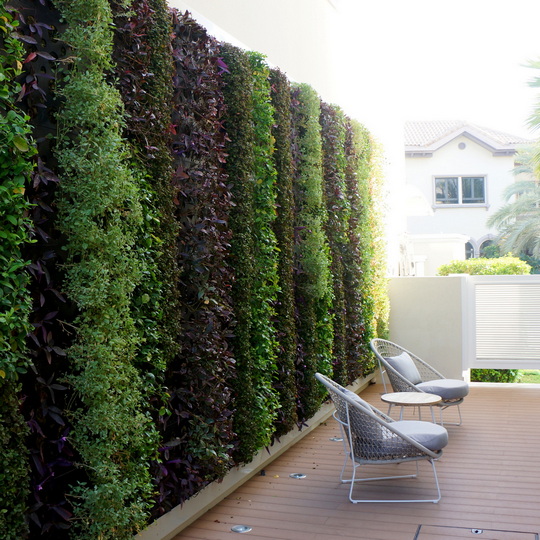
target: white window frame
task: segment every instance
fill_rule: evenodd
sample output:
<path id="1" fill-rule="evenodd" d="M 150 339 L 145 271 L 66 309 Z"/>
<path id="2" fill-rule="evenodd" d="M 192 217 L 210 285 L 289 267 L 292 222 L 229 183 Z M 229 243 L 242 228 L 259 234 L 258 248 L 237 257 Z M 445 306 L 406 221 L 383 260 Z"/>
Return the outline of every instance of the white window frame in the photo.
<path id="1" fill-rule="evenodd" d="M 433 202 L 433 209 L 452 208 L 471 208 L 488 207 L 488 189 L 487 174 L 441 174 L 432 176 Z M 478 203 L 471 203 L 463 202 L 463 178 L 482 178 L 484 182 L 484 202 Z M 457 178 L 458 182 L 458 203 L 451 203 L 437 202 L 436 182 L 440 179 L 449 179 L 452 178 Z"/>

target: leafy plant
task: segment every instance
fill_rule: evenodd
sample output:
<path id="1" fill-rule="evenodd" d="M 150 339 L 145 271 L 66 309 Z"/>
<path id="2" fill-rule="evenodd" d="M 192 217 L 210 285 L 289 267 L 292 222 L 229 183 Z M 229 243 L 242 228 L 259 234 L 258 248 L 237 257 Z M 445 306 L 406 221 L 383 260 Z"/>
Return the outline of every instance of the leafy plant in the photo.
<path id="1" fill-rule="evenodd" d="M 68 362 L 65 351 L 73 341 L 72 324 L 77 310 L 63 292 L 63 238 L 56 226 L 56 197 L 59 180 L 52 148 L 55 144 L 56 126 L 53 111 L 57 110 L 60 100 L 56 91 L 62 84 L 63 75 L 57 58 L 69 55 L 69 49 L 59 36 L 66 27 L 50 0 L 33 4 L 30 11 L 24 2 L 17 2 L 21 7 L 15 14 L 19 22 L 18 35 L 25 48 L 18 103 L 29 117 L 38 152 L 34 157 L 34 167 L 30 180 L 26 185 L 25 195 L 31 204 L 28 213 L 34 233 L 33 242 L 24 247 L 24 257 L 31 262 L 27 268 L 30 279 L 27 286 L 32 302 L 30 317 L 32 328 L 27 340 L 31 368 L 21 378 L 21 409 L 30 432 L 25 442 L 30 455 L 31 489 L 27 519 L 30 526 L 30 535 L 57 540 L 68 537 L 71 526 L 72 507 L 65 497 L 76 481 L 87 481 L 87 476 L 81 468 L 76 468 L 79 459 L 68 436 L 72 428 L 66 416 L 66 403 L 78 404 L 77 396 L 64 380 Z"/>
<path id="2" fill-rule="evenodd" d="M 25 516 L 27 498 L 29 491 L 28 453 L 24 445 L 27 428 L 20 413 L 18 395 L 20 388 L 19 377 L 27 370 L 28 362 L 25 338 L 30 329 L 28 320 L 31 304 L 27 289 L 28 277 L 24 270 L 27 264 L 22 255 L 23 245 L 30 241 L 28 213 L 29 205 L 24 196 L 27 179 L 32 169 L 31 158 L 35 151 L 30 135 L 29 118 L 18 109 L 15 104 L 20 88 L 16 81 L 22 70 L 23 47 L 16 37 L 18 22 L 1 2 L 0 8 L 0 219 L 0 449 L 3 466 L 0 475 L 0 528 L 5 539 L 14 540 L 22 537 L 28 531 Z"/>
<path id="3" fill-rule="evenodd" d="M 274 323 L 278 287 L 277 260 L 278 255 L 276 238 L 272 227 L 276 214 L 276 173 L 272 157 L 274 150 L 274 140 L 272 134 L 272 127 L 274 123 L 274 109 L 271 102 L 270 91 L 269 70 L 263 55 L 255 52 L 247 53 L 251 70 L 252 86 L 252 120 L 254 128 L 253 147 L 254 156 L 253 167 L 253 253 L 254 257 L 252 309 L 253 318 L 251 336 L 254 365 L 253 377 L 257 395 L 256 406 L 257 423 L 260 434 L 257 444 L 258 449 L 268 446 L 274 432 L 274 423 L 280 406 L 273 384 L 277 369 L 276 358 L 278 345 Z"/>
<path id="4" fill-rule="evenodd" d="M 277 412 L 275 436 L 279 436 L 291 430 L 297 421 L 296 402 L 295 364 L 297 344 L 297 334 L 295 320 L 294 276 L 293 272 L 294 254 L 294 219 L 293 170 L 291 143 L 291 102 L 290 85 L 285 75 L 277 69 L 272 69 L 270 73 L 271 98 L 274 109 L 274 123 L 272 129 L 274 140 L 273 160 L 276 173 L 276 217 L 273 224 L 278 250 L 277 272 L 279 286 L 276 299 L 274 324 L 278 342 L 276 379 L 273 384 L 279 397 L 280 408 Z"/>
<path id="5" fill-rule="evenodd" d="M 345 150 L 345 117 L 342 111 L 336 107 L 322 102 L 320 116 L 323 157 L 323 199 L 325 203 L 328 217 L 324 226 L 329 245 L 331 256 L 331 268 L 333 299 L 332 311 L 333 319 L 333 379 L 342 384 L 348 384 L 347 363 L 346 312 L 344 282 L 344 258 L 348 245 L 348 237 L 347 232 L 350 216 L 350 204 L 346 193 L 345 174 L 346 163 Z"/>
<path id="6" fill-rule="evenodd" d="M 133 317 L 140 334 L 141 347 L 138 353 L 137 364 L 145 380 L 145 387 L 158 412 L 164 405 L 160 397 L 165 369 L 177 352 L 177 337 L 179 332 L 178 285 L 178 273 L 176 255 L 176 242 L 178 227 L 174 217 L 170 118 L 172 95 L 172 57 L 170 49 L 171 22 L 166 2 L 162 0 L 143 0 L 127 5 L 123 2 L 111 2 L 115 19 L 115 44 L 113 54 L 115 62 L 115 77 L 124 106 L 125 123 L 124 136 L 131 144 L 135 161 L 131 168 L 139 175 L 142 210 L 144 217 L 136 244 L 140 257 L 144 262 L 142 279 L 135 289 L 132 304 Z"/>
<path id="7" fill-rule="evenodd" d="M 69 381 L 79 393 L 83 405 L 70 413 L 74 426 L 71 437 L 89 473 L 90 483 L 81 483 L 72 491 L 79 538 L 129 538 L 146 524 L 152 490 L 149 474 L 149 461 L 156 447 L 156 433 L 145 410 L 142 381 L 134 365 L 139 340 L 130 311 L 131 296 L 141 277 L 141 260 L 136 257 L 135 244 L 142 217 L 137 186 L 127 164 L 125 144 L 121 137 L 122 109 L 119 93 L 106 82 L 104 73 L 111 68 L 112 36 L 112 15 L 108 0 L 62 0 L 57 2 L 68 24 L 65 39 L 72 46 L 75 56 L 68 82 L 61 92 L 65 101 L 58 115 L 60 136 L 56 154 L 61 168 L 60 225 L 66 237 L 67 266 L 65 289 L 80 311 L 75 321 L 77 340 L 68 352 L 71 365 Z"/>
<path id="8" fill-rule="evenodd" d="M 256 287 L 263 285 L 257 274 L 263 264 L 268 267 L 271 251 L 263 252 L 261 242 L 272 242 L 268 247 L 272 250 L 273 239 L 269 228 L 267 191 L 272 192 L 273 174 L 261 173 L 268 160 L 271 111 L 265 107 L 260 95 L 264 90 L 260 76 L 256 78 L 258 96 L 257 109 L 254 105 L 254 78 L 251 72 L 262 67 L 261 57 L 252 56 L 251 60 L 246 53 L 231 45 L 223 44 L 221 53 L 229 71 L 224 75 L 223 91 L 227 110 L 223 120 L 228 139 L 226 147 L 227 156 L 226 169 L 229 176 L 234 206 L 231 211 L 230 222 L 232 233 L 229 264 L 234 268 L 235 279 L 232 290 L 233 310 L 236 323 L 232 343 L 236 366 L 236 374 L 233 381 L 235 414 L 233 418 L 234 429 L 239 441 L 234 457 L 239 462 L 251 460 L 256 451 L 270 442 L 275 406 L 269 372 L 273 363 L 273 337 L 271 329 L 265 329 L 263 336 L 257 336 L 263 327 L 270 324 L 270 303 L 275 292 L 268 290 L 276 285 L 264 282 L 265 290 L 257 291 Z M 259 123 L 264 118 L 262 125 L 257 126 L 260 130 L 256 135 L 254 118 L 257 114 Z M 256 182 L 260 182 L 258 189 L 258 207 L 256 210 L 255 195 Z M 270 352 L 270 358 L 263 358 Z M 268 280 L 268 268 L 265 273 Z"/>
<path id="9" fill-rule="evenodd" d="M 438 269 L 438 275 L 445 276 L 452 274 L 489 275 L 517 275 L 530 274 L 531 266 L 521 259 L 511 256 L 496 258 L 473 258 L 465 260 L 457 260 L 441 266 Z"/>
<path id="10" fill-rule="evenodd" d="M 225 160 L 225 134 L 222 128 L 224 106 L 220 75 L 226 67 L 220 58 L 218 42 L 187 14 L 181 15 L 173 11 L 173 39 L 174 79 L 172 149 L 174 160 L 175 215 L 179 224 L 178 253 L 181 330 L 179 353 L 168 366 L 165 382 L 170 396 L 168 406 L 161 416 L 159 428 L 164 442 L 160 450 L 162 463 L 156 465 L 154 472 L 158 486 L 158 496 L 154 515 L 158 516 L 192 496 L 210 482 L 223 476 L 233 464 L 232 455 L 233 438 L 230 381 L 235 370 L 229 342 L 233 329 L 231 291 L 233 276 L 227 257 L 231 236 L 228 222 L 232 204 L 228 180 L 223 168 Z"/>
<path id="11" fill-rule="evenodd" d="M 520 371 L 511 369 L 471 369 L 471 381 L 486 382 L 492 382 L 509 383 L 518 382 Z"/>
<path id="12" fill-rule="evenodd" d="M 291 99 L 294 173 L 295 231 L 295 258 L 294 262 L 296 315 L 298 335 L 298 347 L 296 365 L 299 406 L 298 414 L 300 419 L 306 419 L 312 416 L 319 408 L 323 394 L 314 376 L 317 371 L 327 374 L 332 372 L 331 362 L 333 338 L 333 324 L 331 310 L 332 300 L 329 247 L 323 228 L 327 218 L 323 200 L 323 182 L 321 129 L 319 121 L 320 111 L 320 100 L 316 93 L 309 85 L 301 84 L 293 87 Z"/>

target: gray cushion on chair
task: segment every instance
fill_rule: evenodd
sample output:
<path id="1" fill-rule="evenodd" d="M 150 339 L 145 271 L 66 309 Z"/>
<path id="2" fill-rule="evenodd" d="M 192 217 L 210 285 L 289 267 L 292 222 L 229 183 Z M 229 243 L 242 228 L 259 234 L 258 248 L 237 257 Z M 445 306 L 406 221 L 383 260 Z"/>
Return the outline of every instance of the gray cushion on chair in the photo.
<path id="1" fill-rule="evenodd" d="M 414 362 L 410 356 L 407 352 L 402 352 L 400 355 L 392 357 L 385 358 L 390 365 L 404 377 L 408 380 L 415 385 L 421 382 L 422 380 L 418 370 Z"/>
<path id="2" fill-rule="evenodd" d="M 469 386 L 467 382 L 459 380 L 449 379 L 442 379 L 438 380 L 427 381 L 416 385 L 417 387 L 425 392 L 438 395 L 444 400 L 460 399 L 468 395 L 469 391 Z"/>
<path id="3" fill-rule="evenodd" d="M 406 421 L 400 421 L 392 422 L 391 426 L 401 433 L 409 437 L 432 451 L 438 451 L 445 447 L 448 443 L 448 432 L 444 427 L 430 422 L 405 420 Z"/>

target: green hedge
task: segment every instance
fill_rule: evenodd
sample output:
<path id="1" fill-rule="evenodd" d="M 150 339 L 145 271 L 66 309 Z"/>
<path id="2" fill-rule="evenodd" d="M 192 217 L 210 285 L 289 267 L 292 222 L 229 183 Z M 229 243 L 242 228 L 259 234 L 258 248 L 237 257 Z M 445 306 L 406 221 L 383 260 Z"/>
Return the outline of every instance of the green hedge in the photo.
<path id="1" fill-rule="evenodd" d="M 521 259 L 511 256 L 506 257 L 494 258 L 472 258 L 465 260 L 457 260 L 440 266 L 437 272 L 439 276 L 447 276 L 450 274 L 490 275 L 519 275 L 530 274 L 531 270 L 531 266 Z"/>

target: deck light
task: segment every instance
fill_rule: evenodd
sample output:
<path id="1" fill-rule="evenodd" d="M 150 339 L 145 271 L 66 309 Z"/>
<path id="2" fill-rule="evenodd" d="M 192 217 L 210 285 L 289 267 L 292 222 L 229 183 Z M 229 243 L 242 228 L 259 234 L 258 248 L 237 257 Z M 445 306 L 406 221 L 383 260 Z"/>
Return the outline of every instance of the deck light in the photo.
<path id="1" fill-rule="evenodd" d="M 252 529 L 252 527 L 245 525 L 236 525 L 231 528 L 231 531 L 239 533 L 243 533 L 250 532 Z"/>

